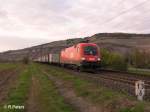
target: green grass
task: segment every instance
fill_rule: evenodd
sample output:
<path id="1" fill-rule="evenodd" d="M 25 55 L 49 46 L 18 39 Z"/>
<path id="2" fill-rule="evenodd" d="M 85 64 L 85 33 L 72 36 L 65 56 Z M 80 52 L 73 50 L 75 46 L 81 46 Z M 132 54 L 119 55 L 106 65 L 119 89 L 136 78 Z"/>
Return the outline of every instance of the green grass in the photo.
<path id="1" fill-rule="evenodd" d="M 11 69 L 12 67 L 12 69 L 17 67 L 18 65 L 19 64 L 7 63 L 0 63 L 0 70 Z"/>
<path id="2" fill-rule="evenodd" d="M 74 110 L 70 105 L 66 104 L 63 97 L 59 95 L 59 94 L 56 87 L 55 86 L 49 79 L 46 75 L 41 72 L 42 71 L 37 68 L 36 70 L 37 70 L 35 75 L 34 75 L 37 80 L 38 80 L 39 84 L 39 94 L 38 98 L 40 105 L 41 112 L 43 111 L 44 112 L 74 112 Z"/>
<path id="3" fill-rule="evenodd" d="M 36 98 L 39 101 L 34 103 L 40 104 L 36 107 L 42 112 L 74 112 L 74 110 L 70 105 L 66 104 L 62 96 L 60 96 L 58 92 L 56 87 L 53 84 L 48 78 L 47 76 L 43 74 L 39 68 L 34 64 L 32 64 L 27 66 L 25 70 L 21 73 L 16 87 L 11 89 L 9 93 L 8 99 L 5 104 L 8 106 L 9 105 L 14 105 L 23 106 L 26 108 L 24 109 L 4 109 L 4 107 L 2 104 L 0 107 L 0 112 L 25 112 L 27 108 L 26 106 L 28 106 L 27 104 L 29 96 L 30 88 L 32 83 L 31 82 L 32 77 L 36 78 L 36 80 L 38 80 L 37 86 L 38 90 L 36 91 L 38 95 Z"/>
<path id="4" fill-rule="evenodd" d="M 117 111 L 115 112 L 144 112 L 144 103 L 139 102 L 137 101 L 135 105 L 131 107 L 118 107 L 116 106 L 121 105 L 119 100 L 128 99 L 132 101 L 134 99 L 135 101 L 135 99 L 126 95 L 121 93 L 115 92 L 107 88 L 94 85 L 93 83 L 89 82 L 86 80 L 84 80 L 76 76 L 70 75 L 72 74 L 62 68 L 52 66 L 40 65 L 41 68 L 44 69 L 54 76 L 58 78 L 63 79 L 65 81 L 69 81 L 69 85 L 71 82 L 74 89 L 78 96 L 85 97 L 83 98 L 87 99 L 96 104 L 104 105 L 107 108 L 111 108 L 115 110 Z"/>
<path id="5" fill-rule="evenodd" d="M 72 74 L 68 71 L 62 68 L 51 66 L 35 64 L 30 64 L 21 74 L 18 81 L 16 88 L 11 89 L 9 93 L 8 99 L 6 103 L 8 106 L 9 104 L 14 105 L 25 106 L 26 109 L 28 99 L 29 91 L 29 89 L 31 85 L 31 78 L 34 77 L 37 81 L 37 85 L 35 85 L 39 88 L 37 90 L 38 94 L 37 98 L 38 102 L 37 103 L 39 104 L 37 108 L 41 111 L 46 112 L 71 112 L 76 111 L 70 105 L 66 104 L 64 98 L 58 93 L 57 89 L 53 83 L 42 71 L 45 70 L 50 74 L 58 78 L 62 79 L 70 84 L 71 84 L 77 95 L 86 99 L 94 103 L 94 104 L 98 104 L 102 105 L 106 108 L 111 108 L 117 111 L 114 112 L 144 112 L 144 108 L 147 103 L 145 102 L 139 102 L 137 101 L 135 105 L 131 107 L 125 107 L 119 106 L 121 107 L 115 107 L 119 105 L 120 105 L 120 100 L 127 99 L 131 100 L 134 99 L 127 96 L 123 94 L 116 92 L 104 87 L 96 86 L 95 84 L 82 79 L 77 76 L 71 75 Z M 0 112 L 25 112 L 25 110 L 24 109 L 20 110 L 8 110 L 3 108 L 3 106 L 0 106 Z M 4 64 L 6 65 L 0 64 L 0 68 L 5 68 L 3 69 L 14 67 L 18 67 L 19 64 L 14 65 L 10 64 Z"/>
<path id="6" fill-rule="evenodd" d="M 150 77 L 150 70 L 141 69 L 137 68 L 134 68 L 130 67 L 129 69 L 128 67 L 128 72 L 131 73 L 135 73 L 141 75 L 149 75 Z"/>
<path id="7" fill-rule="evenodd" d="M 19 80 L 16 88 L 12 88 L 9 93 L 8 98 L 6 105 L 12 105 L 21 106 L 25 106 L 25 102 L 28 96 L 28 92 L 31 80 L 32 72 L 32 68 L 30 65 L 27 69 L 22 72 L 19 78 Z M 24 109 L 15 109 L 17 110 L 13 109 L 12 108 L 11 112 L 24 112 Z M 0 111 L 3 112 L 10 112 L 10 109 L 4 109 L 2 106 Z"/>
<path id="8" fill-rule="evenodd" d="M 126 107 L 128 108 L 123 108 L 119 111 L 122 112 L 144 112 L 144 104 L 142 103 L 137 104 L 135 107 L 131 108 Z"/>

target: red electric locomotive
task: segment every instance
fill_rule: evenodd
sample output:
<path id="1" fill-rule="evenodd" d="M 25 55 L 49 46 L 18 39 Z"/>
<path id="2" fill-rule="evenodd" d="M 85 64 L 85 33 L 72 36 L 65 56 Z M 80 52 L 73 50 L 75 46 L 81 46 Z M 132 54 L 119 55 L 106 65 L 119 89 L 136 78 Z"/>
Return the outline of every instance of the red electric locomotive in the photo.
<path id="1" fill-rule="evenodd" d="M 92 43 L 80 43 L 78 44 L 73 46 L 62 50 L 60 54 L 60 63 L 64 65 L 74 65 L 78 67 L 80 69 L 85 68 L 89 68 L 94 69 L 99 68 L 101 59 L 100 53 L 100 49 L 99 48 L 96 44 Z"/>

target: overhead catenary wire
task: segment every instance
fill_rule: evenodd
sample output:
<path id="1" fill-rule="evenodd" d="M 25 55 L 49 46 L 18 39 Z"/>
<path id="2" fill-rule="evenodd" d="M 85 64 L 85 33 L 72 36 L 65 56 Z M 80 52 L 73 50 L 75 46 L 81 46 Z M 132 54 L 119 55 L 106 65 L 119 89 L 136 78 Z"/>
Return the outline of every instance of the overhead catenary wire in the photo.
<path id="1" fill-rule="evenodd" d="M 113 26 L 114 28 L 118 27 L 118 29 L 121 25 L 122 29 L 130 29 L 135 28 L 133 29 L 137 29 L 141 28 L 137 26 L 144 25 L 144 24 L 139 22 L 137 17 L 136 20 L 137 21 L 132 21 L 134 20 L 130 21 L 133 23 L 131 24 L 132 23 L 128 23 L 132 25 L 127 26 L 129 25 L 125 26 L 127 25 L 123 25 L 122 27 L 123 22 L 122 24 L 123 21 L 121 21 L 121 22 L 114 25 Z M 146 18 L 143 16 L 138 16 L 142 18 L 140 20 L 145 22 L 143 23 L 149 24 L 150 23 L 148 18 Z M 150 14 L 149 10 L 148 10 L 143 13 L 145 13 Z"/>
<path id="2" fill-rule="evenodd" d="M 100 25 L 102 26 L 111 22 L 112 21 L 125 14 L 128 13 L 134 9 L 135 9 L 140 6 L 150 1 L 150 0 L 145 0 L 145 1 L 140 3 L 136 5 L 135 6 L 123 11 L 117 15 L 105 21 L 103 21 L 105 22 Z"/>

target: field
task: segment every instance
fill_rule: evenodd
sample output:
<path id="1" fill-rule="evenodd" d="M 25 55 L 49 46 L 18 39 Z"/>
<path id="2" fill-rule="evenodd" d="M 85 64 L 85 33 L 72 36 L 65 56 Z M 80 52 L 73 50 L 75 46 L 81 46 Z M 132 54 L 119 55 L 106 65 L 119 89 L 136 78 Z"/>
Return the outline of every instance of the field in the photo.
<path id="1" fill-rule="evenodd" d="M 117 92 L 110 89 L 102 86 L 98 86 L 94 83 L 85 79 L 83 79 L 73 74 L 67 70 L 62 68 L 50 65 L 33 63 L 29 64 L 15 63 L 4 63 L 0 65 L 0 112 L 150 112 L 150 102 L 146 101 L 141 102 L 136 100 L 136 98 L 127 95 L 123 93 Z"/>

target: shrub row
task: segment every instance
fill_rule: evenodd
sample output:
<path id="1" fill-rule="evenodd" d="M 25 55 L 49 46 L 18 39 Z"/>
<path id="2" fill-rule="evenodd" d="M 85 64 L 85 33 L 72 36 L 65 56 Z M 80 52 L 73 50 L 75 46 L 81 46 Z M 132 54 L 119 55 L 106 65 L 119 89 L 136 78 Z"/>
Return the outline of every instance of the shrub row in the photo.
<path id="1" fill-rule="evenodd" d="M 130 57 L 130 63 L 133 67 L 140 68 L 150 68 L 150 54 L 144 51 L 135 50 L 135 52 L 134 50 Z"/>
<path id="2" fill-rule="evenodd" d="M 111 52 L 105 49 L 101 49 L 102 59 L 101 66 L 108 69 L 121 70 L 126 71 L 127 69 L 127 64 L 128 66 L 126 59 L 123 55 L 116 53 Z"/>

